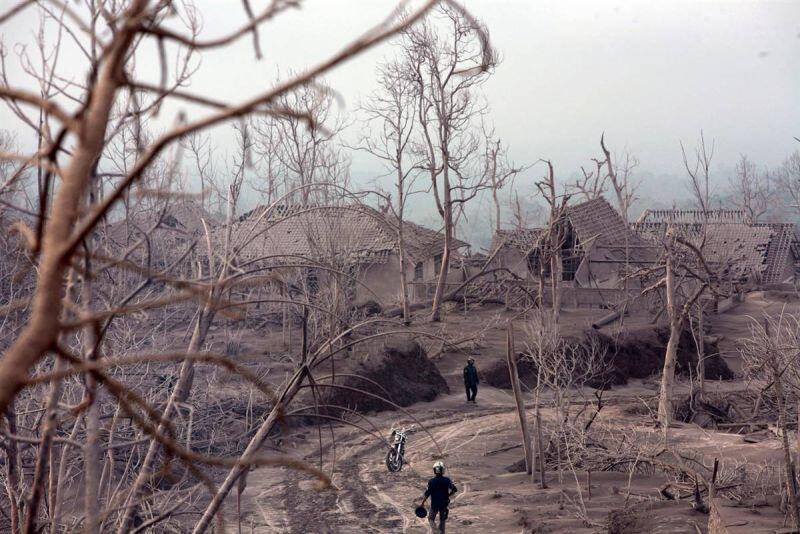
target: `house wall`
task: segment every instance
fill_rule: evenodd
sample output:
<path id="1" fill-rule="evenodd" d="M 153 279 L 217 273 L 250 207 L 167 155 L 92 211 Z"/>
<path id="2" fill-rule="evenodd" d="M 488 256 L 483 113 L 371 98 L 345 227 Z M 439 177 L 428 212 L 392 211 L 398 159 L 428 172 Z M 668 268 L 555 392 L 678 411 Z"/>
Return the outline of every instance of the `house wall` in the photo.
<path id="1" fill-rule="evenodd" d="M 527 258 L 522 252 L 517 249 L 512 247 L 505 246 L 495 255 L 494 263 L 499 267 L 503 267 L 508 269 L 517 276 L 523 279 L 531 279 L 532 275 L 528 268 Z"/>
<path id="2" fill-rule="evenodd" d="M 358 274 L 359 285 L 356 289 L 355 304 L 362 304 L 370 300 L 377 300 L 383 307 L 400 304 L 401 298 L 401 292 L 399 256 L 392 254 L 386 262 L 362 266 Z M 435 261 L 432 257 L 423 262 L 423 278 L 415 281 L 415 263 L 409 261 L 406 267 L 406 277 L 409 284 L 409 294 L 413 300 L 425 300 L 432 287 L 435 287 L 439 272 L 435 268 Z M 447 284 L 457 284 L 463 282 L 467 275 L 460 269 L 451 269 L 448 274 Z"/>
<path id="3" fill-rule="evenodd" d="M 371 301 L 376 301 L 384 307 L 399 305 L 401 298 L 400 265 L 399 257 L 395 254 L 391 254 L 384 263 L 364 264 L 358 270 L 356 276 L 358 282 L 355 286 L 353 304 L 359 305 Z M 423 262 L 423 280 L 414 280 L 415 264 L 410 262 L 406 270 L 406 274 L 411 300 L 424 300 L 432 296 L 438 276 L 434 259 L 431 258 Z M 306 269 L 295 268 L 285 270 L 282 277 L 304 288 L 307 280 Z M 330 273 L 324 269 L 316 269 L 317 285 L 323 291 L 331 286 L 332 282 Z M 451 269 L 448 275 L 447 284 L 452 285 L 458 284 L 464 281 L 467 275 L 460 269 Z"/>
<path id="4" fill-rule="evenodd" d="M 782 268 L 780 278 L 779 277 L 780 282 L 784 282 L 788 280 L 791 284 L 796 282 L 795 265 L 796 260 L 793 254 L 791 252 L 786 255 L 786 259 Z"/>
<path id="5" fill-rule="evenodd" d="M 612 289 L 622 287 L 622 282 L 613 265 L 593 262 L 589 259 L 584 259 L 576 277 L 576 282 L 579 287 L 595 288 L 607 288 Z"/>
<path id="6" fill-rule="evenodd" d="M 401 293 L 399 256 L 392 254 L 385 263 L 378 263 L 365 266 L 359 271 L 359 281 L 368 287 L 359 286 L 356 291 L 356 304 L 362 304 L 371 300 L 377 300 L 383 307 L 399 302 Z M 413 265 L 410 272 L 413 277 Z"/>

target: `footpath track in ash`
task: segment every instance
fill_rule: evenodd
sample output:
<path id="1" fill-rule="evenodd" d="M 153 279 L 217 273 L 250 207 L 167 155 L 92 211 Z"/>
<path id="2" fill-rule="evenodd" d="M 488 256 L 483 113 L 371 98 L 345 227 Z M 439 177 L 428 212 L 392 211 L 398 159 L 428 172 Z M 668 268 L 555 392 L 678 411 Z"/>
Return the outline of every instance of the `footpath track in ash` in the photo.
<path id="1" fill-rule="evenodd" d="M 389 473 L 384 464 L 386 444 L 358 430 L 340 427 L 336 430 L 336 444 L 331 447 L 329 430 L 323 426 L 325 468 L 329 469 L 335 449 L 336 462 L 332 488 L 319 491 L 315 489 L 313 478 L 289 469 L 271 470 L 272 476 L 264 477 L 255 472 L 250 475 L 247 490 L 253 502 L 248 508 L 251 515 L 242 524 L 252 526 L 255 532 L 276 532 L 316 534 L 350 532 L 422 532 L 422 523 L 413 518 L 413 501 L 420 497 L 429 476 L 429 467 L 440 455 L 430 436 L 421 430 L 410 435 L 406 457 L 407 463 L 399 473 Z M 451 452 L 476 436 L 462 436 L 466 427 L 473 427 L 479 437 L 495 415 L 511 413 L 509 406 L 480 406 L 455 409 L 430 409 L 423 422 L 430 429 L 443 450 L 446 462 Z M 409 426 L 413 421 L 401 413 L 381 414 L 375 422 L 386 436 L 393 423 Z M 315 465 L 320 461 L 315 427 L 309 435 L 305 460 Z"/>
<path id="2" fill-rule="evenodd" d="M 509 392 L 484 387 L 478 405 L 466 404 L 461 394 L 446 395 L 430 403 L 418 403 L 407 410 L 433 434 L 441 452 L 425 431 L 410 434 L 406 452 L 407 463 L 399 473 L 389 473 L 384 464 L 386 445 L 375 437 L 345 425 L 334 425 L 335 446 L 331 444 L 330 427 L 322 425 L 324 469 L 329 472 L 335 454 L 334 488 L 316 491 L 311 475 L 284 468 L 264 468 L 251 472 L 243 499 L 243 526 L 253 527 L 242 531 L 318 534 L 356 532 L 400 532 L 414 534 L 426 532 L 426 523 L 413 516 L 414 502 L 421 496 L 435 460 L 442 459 L 460 490 L 451 506 L 451 531 L 491 529 L 502 518 L 525 516 L 531 504 L 529 494 L 533 485 L 519 477 L 504 469 L 520 459 L 520 450 L 512 447 L 507 452 L 495 453 L 519 442 L 518 416 Z M 617 418 L 620 406 L 640 404 L 654 396 L 655 390 L 638 386 L 608 391 L 603 397 L 604 412 Z M 298 429 L 297 449 L 286 451 L 318 467 L 320 450 L 316 426 Z M 399 410 L 374 414 L 369 417 L 387 438 L 392 427 L 414 425 L 413 418 Z M 558 507 L 558 495 L 543 495 L 538 507 L 556 506 L 552 513 L 565 514 Z M 587 410 L 592 411 L 597 399 L 589 393 L 578 404 L 588 403 Z M 491 518 L 480 505 L 488 501 L 496 511 Z M 496 532 L 520 532 L 515 522 Z"/>

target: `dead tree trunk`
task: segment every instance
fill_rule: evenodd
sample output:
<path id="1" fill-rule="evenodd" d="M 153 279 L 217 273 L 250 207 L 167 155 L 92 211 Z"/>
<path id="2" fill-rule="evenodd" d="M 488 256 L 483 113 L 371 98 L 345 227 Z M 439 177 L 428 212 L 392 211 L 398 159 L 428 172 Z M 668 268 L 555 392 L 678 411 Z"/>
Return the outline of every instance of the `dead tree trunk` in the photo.
<path id="1" fill-rule="evenodd" d="M 698 367 L 697 368 L 699 387 L 702 396 L 705 392 L 705 348 L 704 325 L 704 305 L 701 301 L 698 305 L 697 340 Z"/>
<path id="2" fill-rule="evenodd" d="M 537 390 L 535 411 L 537 440 L 538 462 L 540 477 L 540 486 L 543 490 L 547 488 L 545 463 L 542 424 L 538 396 L 538 392 Z"/>
<path id="3" fill-rule="evenodd" d="M 453 233 L 452 203 L 448 167 L 447 169 L 448 160 L 444 157 L 443 162 L 444 169 L 443 174 L 443 196 L 444 242 L 442 258 L 442 263 L 440 267 L 432 308 L 431 321 L 438 322 L 441 318 L 441 311 L 442 299 L 449 271 L 449 267 Z"/>
<path id="4" fill-rule="evenodd" d="M 515 355 L 514 346 L 513 325 L 510 321 L 507 330 L 507 360 L 512 388 L 516 404 L 521 429 L 524 453 L 526 470 L 527 475 L 532 475 L 534 471 L 534 466 L 533 462 L 534 458 L 531 447 L 531 439 L 524 402 L 522 395 Z"/>
<path id="5" fill-rule="evenodd" d="M 50 216 L 45 224 L 46 229 L 43 234 L 36 289 L 32 302 L 31 314 L 27 325 L 0 362 L 0 410 L 4 410 L 28 379 L 28 371 L 57 341 L 65 275 L 72 252 L 68 247 L 72 237 L 72 232 L 81 212 L 81 203 L 85 197 L 92 168 L 104 148 L 106 129 L 118 89 L 123 80 L 121 73 L 138 28 L 137 24 L 125 23 L 108 46 L 104 61 L 90 90 L 91 98 L 83 115 L 81 134 L 68 165 L 64 170 L 57 195 L 54 200 Z M 136 0 L 127 9 L 126 20 L 137 20 L 146 9 L 148 1 Z"/>
<path id="6" fill-rule="evenodd" d="M 667 308 L 670 324 L 670 335 L 666 349 L 665 358 L 661 381 L 658 412 L 659 421 L 663 429 L 665 446 L 668 438 L 668 429 L 672 415 L 672 396 L 675 370 L 677 359 L 677 352 L 681 334 L 681 316 L 676 301 L 675 275 L 674 270 L 672 244 L 667 247 L 666 264 L 666 290 Z"/>
<path id="7" fill-rule="evenodd" d="M 24 502 L 21 498 L 20 494 L 19 457 L 19 450 L 17 440 L 4 440 L 3 444 L 6 454 L 6 489 L 8 494 L 9 504 L 10 526 L 12 534 L 17 534 L 21 532 L 22 518 L 24 511 Z M 12 400 L 5 411 L 5 415 L 8 427 L 8 431 L 12 434 L 17 434 L 17 418 L 14 400 Z"/>
<path id="8" fill-rule="evenodd" d="M 552 230 L 551 251 L 551 256 L 550 260 L 551 264 L 552 303 L 552 308 L 554 324 L 558 325 L 561 307 L 561 291 L 560 286 L 562 274 L 561 273 L 561 251 L 559 233 L 557 230 Z"/>
<path id="9" fill-rule="evenodd" d="M 409 295 L 407 279 L 407 262 L 405 253 L 404 230 L 404 207 L 405 199 L 404 195 L 405 191 L 404 177 L 402 167 L 398 166 L 397 173 L 397 182 L 398 204 L 399 205 L 397 237 L 398 243 L 399 264 L 400 274 L 401 294 L 403 313 L 403 320 L 405 325 L 409 325 L 411 320 L 410 318 Z M 402 157 L 401 153 L 398 158 Z"/>

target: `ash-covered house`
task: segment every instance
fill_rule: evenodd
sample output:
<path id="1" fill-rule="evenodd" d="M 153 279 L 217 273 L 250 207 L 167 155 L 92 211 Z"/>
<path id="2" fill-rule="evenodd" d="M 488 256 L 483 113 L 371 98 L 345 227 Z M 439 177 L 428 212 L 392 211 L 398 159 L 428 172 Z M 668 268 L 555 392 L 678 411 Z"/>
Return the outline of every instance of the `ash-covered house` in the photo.
<path id="1" fill-rule="evenodd" d="M 123 217 L 113 222 L 100 224 L 95 234 L 101 246 L 115 253 L 124 253 L 128 259 L 145 263 L 151 270 L 158 271 L 171 266 L 171 274 L 191 275 L 195 258 L 207 258 L 206 233 L 212 234 L 220 222 L 195 201 L 181 201 L 146 209 L 134 207 Z M 156 241 L 160 246 L 153 246 Z"/>
<path id="2" fill-rule="evenodd" d="M 654 247 L 633 231 L 623 218 L 604 198 L 600 197 L 568 207 L 564 217 L 564 237 L 561 248 L 561 274 L 563 285 L 567 287 L 606 288 L 622 288 L 624 273 L 654 260 Z M 538 279 L 540 275 L 543 246 L 547 230 L 539 228 L 512 230 L 502 230 L 496 233 L 491 247 L 494 265 L 506 268 L 521 278 L 532 280 Z M 545 275 L 549 277 L 549 265 L 544 264 Z"/>
<path id="3" fill-rule="evenodd" d="M 232 229 L 232 250 L 238 264 L 253 263 L 264 263 L 278 267 L 311 295 L 338 282 L 350 302 L 356 304 L 375 301 L 384 306 L 399 302 L 401 293 L 400 284 L 400 257 L 397 242 L 398 220 L 393 216 L 360 204 L 328 206 L 278 206 L 268 211 L 265 207 L 259 207 L 241 216 Z M 431 282 L 438 276 L 441 265 L 444 239 L 440 233 L 405 220 L 403 224 L 406 273 L 409 284 Z M 465 242 L 455 240 L 453 252 L 468 246 Z M 457 271 L 450 275 L 456 278 L 462 275 Z"/>
<path id="4" fill-rule="evenodd" d="M 661 239 L 669 227 L 700 248 L 707 262 L 726 276 L 748 287 L 788 283 L 795 284 L 797 267 L 800 260 L 800 243 L 793 223 L 748 223 L 745 212 L 738 210 L 646 210 L 633 226 L 636 232 L 648 239 Z"/>

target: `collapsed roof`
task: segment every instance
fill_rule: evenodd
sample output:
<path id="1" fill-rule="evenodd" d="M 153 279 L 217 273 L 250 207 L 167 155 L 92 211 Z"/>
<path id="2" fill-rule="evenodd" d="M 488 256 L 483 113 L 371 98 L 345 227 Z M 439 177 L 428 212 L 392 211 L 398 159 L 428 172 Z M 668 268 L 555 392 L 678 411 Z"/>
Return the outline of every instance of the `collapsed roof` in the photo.
<path id="1" fill-rule="evenodd" d="M 652 222 L 640 222 L 633 225 L 637 233 L 654 241 L 660 241 L 670 227 L 681 237 L 694 245 L 702 252 L 704 260 L 711 268 L 719 270 L 739 278 L 755 275 L 762 279 L 767 266 L 766 259 L 772 232 L 769 227 L 755 227 L 744 224 L 734 223 L 705 224 L 695 223 Z"/>
<path id="2" fill-rule="evenodd" d="M 665 235 L 668 227 L 672 227 L 687 240 L 702 250 L 707 264 L 738 277 L 755 276 L 760 282 L 769 284 L 782 282 L 786 266 L 800 260 L 800 243 L 793 224 L 779 223 L 766 223 L 748 224 L 745 213 L 740 210 L 646 210 L 637 223 L 628 224 L 604 198 L 599 197 L 567 208 L 565 216 L 574 235 L 577 247 L 587 254 L 590 262 L 617 264 L 628 262 L 632 264 L 647 264 L 657 261 L 663 252 L 660 242 Z M 525 255 L 539 247 L 547 230 L 540 228 L 501 230 L 495 233 L 492 244 L 493 252 L 502 246 L 512 247 Z"/>
<path id="3" fill-rule="evenodd" d="M 577 241 L 583 250 L 587 251 L 592 249 L 592 261 L 598 261 L 612 263 L 642 263 L 654 261 L 656 254 L 653 246 L 632 230 L 630 226 L 603 196 L 568 207 L 566 215 L 568 220 L 577 237 Z"/>
<path id="4" fill-rule="evenodd" d="M 520 229 L 498 230 L 494 234 L 490 248 L 491 251 L 495 251 L 499 246 L 508 246 L 514 248 L 523 253 L 527 253 L 539 246 L 539 241 L 545 232 L 544 228 L 518 228 Z"/>
<path id="5" fill-rule="evenodd" d="M 565 217 L 575 236 L 577 245 L 584 251 L 593 250 L 593 259 L 610 263 L 623 262 L 627 259 L 632 262 L 648 260 L 651 255 L 646 250 L 654 248 L 634 232 L 617 211 L 603 197 L 600 197 L 567 207 Z M 495 233 L 492 244 L 493 251 L 502 246 L 512 247 L 523 253 L 528 253 L 540 246 L 541 240 L 546 236 L 546 228 L 523 228 L 511 230 L 500 230 Z"/>
<path id="6" fill-rule="evenodd" d="M 748 224 L 746 214 L 739 210 L 658 210 L 645 212 L 633 226 L 637 232 L 652 239 L 663 237 L 669 226 L 701 249 L 707 261 L 718 266 L 725 266 L 740 276 L 755 274 L 762 283 L 770 284 L 782 282 L 785 264 L 800 258 L 800 247 L 793 223 L 762 223 Z"/>

